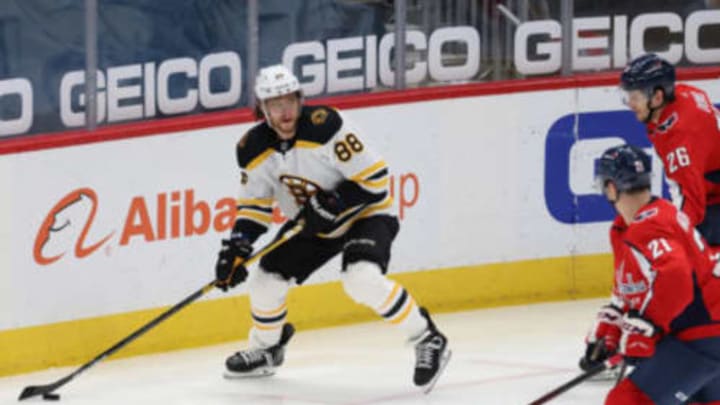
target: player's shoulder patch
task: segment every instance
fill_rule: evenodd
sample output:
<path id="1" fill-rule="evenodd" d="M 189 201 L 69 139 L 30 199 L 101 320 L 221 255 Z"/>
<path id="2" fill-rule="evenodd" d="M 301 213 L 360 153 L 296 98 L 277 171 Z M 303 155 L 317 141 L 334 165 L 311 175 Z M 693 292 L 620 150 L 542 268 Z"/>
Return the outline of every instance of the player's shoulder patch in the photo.
<path id="1" fill-rule="evenodd" d="M 655 207 L 656 208 L 653 208 L 642 210 L 633 218 L 633 223 L 637 223 L 642 222 L 654 217 L 659 213 L 659 209 Z"/>
<path id="2" fill-rule="evenodd" d="M 658 199 L 648 207 L 642 209 L 637 213 L 632 222 L 631 231 L 628 235 L 628 239 L 632 241 L 638 246 L 645 246 L 647 242 L 660 236 L 669 237 L 677 230 L 677 217 L 676 215 L 678 211 L 669 201 Z"/>
<path id="3" fill-rule="evenodd" d="M 645 222 L 652 222 L 656 225 L 664 228 L 675 221 L 676 214 L 679 210 L 669 201 L 658 197 L 653 197 L 652 201 L 647 205 L 639 210 L 633 219 L 633 224 Z"/>
<path id="4" fill-rule="evenodd" d="M 343 123 L 342 118 L 336 110 L 327 106 L 304 106 L 301 114 L 300 121 L 298 125 L 297 138 L 300 140 L 318 144 L 326 144 L 340 129 Z"/>
<path id="5" fill-rule="evenodd" d="M 236 146 L 236 157 L 238 165 L 243 169 L 249 169 L 259 162 L 258 159 L 263 159 L 268 153 L 268 151 L 272 151 L 273 133 L 271 129 L 265 123 L 261 123 L 248 131 L 238 142 Z"/>
<path id="6" fill-rule="evenodd" d="M 672 114 L 657 126 L 657 128 L 658 132 L 662 133 L 666 133 L 667 132 L 676 125 L 679 119 L 677 112 L 673 112 Z"/>

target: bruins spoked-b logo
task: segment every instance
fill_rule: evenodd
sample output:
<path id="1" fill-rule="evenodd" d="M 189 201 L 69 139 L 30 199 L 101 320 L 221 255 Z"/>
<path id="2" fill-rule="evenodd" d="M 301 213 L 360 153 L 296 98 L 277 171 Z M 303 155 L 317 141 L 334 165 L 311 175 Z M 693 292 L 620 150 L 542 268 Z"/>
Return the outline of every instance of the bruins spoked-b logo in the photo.
<path id="1" fill-rule="evenodd" d="M 312 112 L 311 116 L 311 120 L 312 124 L 317 126 L 322 125 L 326 122 L 328 116 L 328 112 L 325 108 L 320 108 Z"/>
<path id="2" fill-rule="evenodd" d="M 290 193 L 294 196 L 296 203 L 300 206 L 304 205 L 309 199 L 321 189 L 321 187 L 315 183 L 304 178 L 290 175 L 281 175 L 279 179 L 281 183 L 285 185 Z"/>

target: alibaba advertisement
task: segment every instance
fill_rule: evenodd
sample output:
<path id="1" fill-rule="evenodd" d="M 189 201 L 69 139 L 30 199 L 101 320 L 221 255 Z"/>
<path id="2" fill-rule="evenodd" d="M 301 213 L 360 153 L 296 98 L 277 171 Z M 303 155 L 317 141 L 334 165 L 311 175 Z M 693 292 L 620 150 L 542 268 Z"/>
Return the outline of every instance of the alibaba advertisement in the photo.
<path id="1" fill-rule="evenodd" d="M 217 234 L 218 238 L 230 231 L 234 225 L 236 213 L 236 198 L 230 197 L 206 200 L 197 197 L 194 188 L 181 191 L 162 192 L 152 197 L 136 196 L 128 198 L 127 209 L 122 221 L 114 225 L 95 223 L 97 213 L 103 203 L 93 188 L 83 187 L 71 191 L 56 202 L 46 214 L 35 237 L 32 255 L 36 264 L 43 266 L 50 265 L 69 256 L 82 259 L 99 251 L 105 246 L 110 253 L 110 245 L 131 249 L 133 245 L 212 234 Z M 420 180 L 415 173 L 406 173 L 392 177 L 390 191 L 396 202 L 396 209 L 401 220 L 405 219 L 420 197 Z M 287 219 L 276 205 L 273 214 L 273 223 L 283 224 Z M 105 235 L 93 241 L 87 236 L 92 229 Z"/>

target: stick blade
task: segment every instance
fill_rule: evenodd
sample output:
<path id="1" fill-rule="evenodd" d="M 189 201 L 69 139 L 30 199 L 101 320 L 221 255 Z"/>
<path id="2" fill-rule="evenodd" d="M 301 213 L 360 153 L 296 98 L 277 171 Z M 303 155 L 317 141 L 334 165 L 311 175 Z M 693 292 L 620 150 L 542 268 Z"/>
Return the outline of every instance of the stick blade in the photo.
<path id="1" fill-rule="evenodd" d="M 18 400 L 22 401 L 22 400 L 36 396 L 44 395 L 44 394 L 52 392 L 52 390 L 47 388 L 49 386 L 28 386 L 24 388 L 19 397 Z"/>
<path id="2" fill-rule="evenodd" d="M 72 379 L 72 377 L 68 376 L 51 384 L 34 386 L 28 386 L 24 388 L 20 395 L 18 399 L 19 401 L 36 396 L 38 396 L 52 393 L 60 387 Z"/>

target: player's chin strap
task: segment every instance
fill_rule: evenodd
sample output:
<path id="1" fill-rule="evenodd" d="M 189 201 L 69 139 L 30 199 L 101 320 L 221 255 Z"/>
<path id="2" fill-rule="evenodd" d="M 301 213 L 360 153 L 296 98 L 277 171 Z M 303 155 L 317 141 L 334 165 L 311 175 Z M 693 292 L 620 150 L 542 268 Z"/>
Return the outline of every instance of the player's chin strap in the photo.
<path id="1" fill-rule="evenodd" d="M 664 107 L 667 103 L 665 100 L 665 94 L 663 90 L 663 102 L 659 106 L 654 108 L 651 106 L 652 100 L 654 93 L 658 88 L 647 92 L 648 99 L 647 103 L 647 107 L 649 111 L 646 117 L 643 121 L 645 124 L 649 124 L 652 118 L 656 111 Z"/>
<path id="2" fill-rule="evenodd" d="M 646 117 L 643 121 L 645 124 L 649 124 L 651 121 L 654 114 L 658 109 L 662 107 L 662 105 L 659 107 L 654 107 L 656 108 L 651 107 L 651 101 L 650 99 L 647 103 L 648 113 Z"/>
<path id="3" fill-rule="evenodd" d="M 602 193 L 608 202 L 614 207 L 615 207 L 615 203 L 617 202 L 619 196 L 619 192 L 616 185 L 615 190 L 616 188 L 616 195 L 615 200 L 611 200 L 608 196 L 607 189 L 607 183 L 605 183 L 602 187 Z M 618 212 L 616 207 L 615 209 L 616 211 L 619 215 L 619 210 Z"/>

